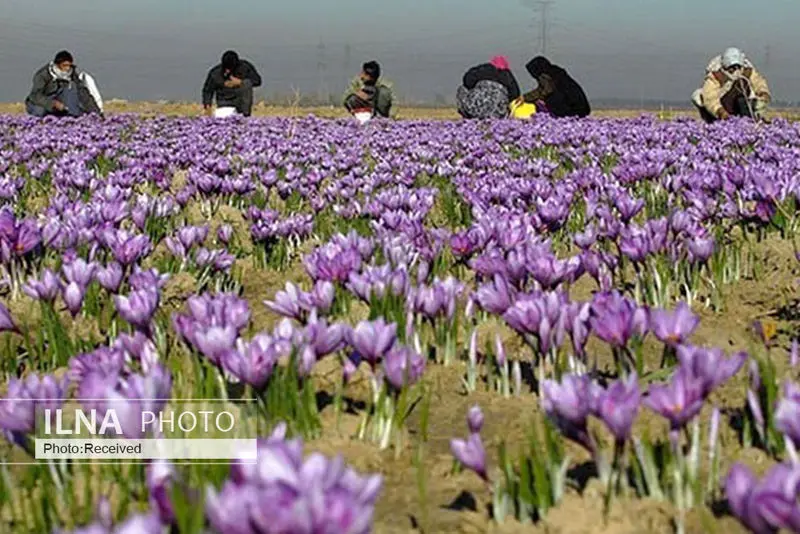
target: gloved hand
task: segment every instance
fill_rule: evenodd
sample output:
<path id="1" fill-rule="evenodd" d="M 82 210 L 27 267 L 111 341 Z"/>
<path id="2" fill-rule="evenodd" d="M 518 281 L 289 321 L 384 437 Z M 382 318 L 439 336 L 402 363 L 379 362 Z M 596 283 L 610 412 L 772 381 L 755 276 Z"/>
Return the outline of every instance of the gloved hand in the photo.
<path id="1" fill-rule="evenodd" d="M 720 108 L 716 115 L 718 119 L 723 120 L 730 118 L 730 115 L 724 107 Z"/>

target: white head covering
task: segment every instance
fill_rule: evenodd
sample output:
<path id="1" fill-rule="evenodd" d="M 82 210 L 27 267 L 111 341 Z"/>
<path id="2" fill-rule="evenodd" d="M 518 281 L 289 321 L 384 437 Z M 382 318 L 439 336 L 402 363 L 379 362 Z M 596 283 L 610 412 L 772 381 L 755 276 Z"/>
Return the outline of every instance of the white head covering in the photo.
<path id="1" fill-rule="evenodd" d="M 723 54 L 721 58 L 722 67 L 726 69 L 735 66 L 739 66 L 744 67 L 746 62 L 745 56 L 742 51 L 737 48 L 730 47 Z"/>

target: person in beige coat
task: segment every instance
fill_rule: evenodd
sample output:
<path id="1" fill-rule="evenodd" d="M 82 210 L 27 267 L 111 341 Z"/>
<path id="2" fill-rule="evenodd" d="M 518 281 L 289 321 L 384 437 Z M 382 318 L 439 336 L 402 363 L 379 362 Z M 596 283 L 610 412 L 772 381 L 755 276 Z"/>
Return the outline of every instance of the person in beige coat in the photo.
<path id="1" fill-rule="evenodd" d="M 738 48 L 729 48 L 723 54 L 712 59 L 707 67 L 703 86 L 693 94 L 692 100 L 704 120 L 709 123 L 735 116 L 742 116 L 758 119 L 771 101 L 771 97 L 767 81 L 754 67 L 750 61 Z"/>

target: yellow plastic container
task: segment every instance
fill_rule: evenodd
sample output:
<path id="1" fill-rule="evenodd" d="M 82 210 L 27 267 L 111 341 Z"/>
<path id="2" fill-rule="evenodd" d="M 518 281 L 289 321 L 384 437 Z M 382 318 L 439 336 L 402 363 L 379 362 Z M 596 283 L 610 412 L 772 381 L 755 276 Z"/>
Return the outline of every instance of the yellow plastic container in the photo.
<path id="1" fill-rule="evenodd" d="M 529 119 L 535 114 L 537 110 L 535 104 L 529 103 L 513 101 L 510 105 L 511 116 L 516 119 Z"/>

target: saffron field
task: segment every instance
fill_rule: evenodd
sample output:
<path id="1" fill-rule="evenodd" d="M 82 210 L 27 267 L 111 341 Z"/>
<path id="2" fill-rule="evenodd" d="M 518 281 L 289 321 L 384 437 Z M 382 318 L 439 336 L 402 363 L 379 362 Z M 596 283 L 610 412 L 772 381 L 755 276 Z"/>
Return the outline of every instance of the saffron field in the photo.
<path id="1" fill-rule="evenodd" d="M 796 238 L 800 197 L 800 129 L 784 119 L 761 125 L 735 120 L 711 127 L 692 120 L 619 119 L 504 121 L 377 121 L 362 127 L 345 120 L 270 118 L 218 120 L 125 115 L 57 121 L 4 115 L 0 119 L 0 368 L 3 372 L 0 408 L 0 532 L 299 534 L 442 532 L 482 533 L 799 532 L 800 404 Z M 155 460 L 144 464 L 33 461 L 37 409 L 74 404 L 99 411 L 124 408 L 126 438 L 153 437 L 132 424 L 144 409 L 160 410 L 182 399 L 223 399 L 260 432 L 257 462 L 204 465 Z"/>

